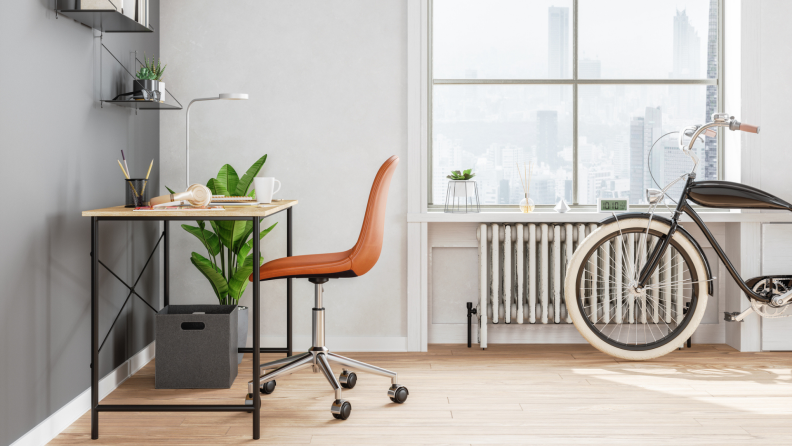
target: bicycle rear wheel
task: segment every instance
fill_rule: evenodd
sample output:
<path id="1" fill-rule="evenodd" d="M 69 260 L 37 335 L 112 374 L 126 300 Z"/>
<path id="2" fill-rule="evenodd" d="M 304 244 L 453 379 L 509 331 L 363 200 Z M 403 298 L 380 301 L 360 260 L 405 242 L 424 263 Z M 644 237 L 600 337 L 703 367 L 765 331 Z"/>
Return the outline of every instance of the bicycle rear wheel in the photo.
<path id="1" fill-rule="evenodd" d="M 649 281 L 643 289 L 637 288 L 637 278 L 656 244 L 669 232 L 670 226 L 666 222 L 641 218 L 629 218 L 604 225 L 593 232 L 582 242 L 570 260 L 565 283 L 565 302 L 571 318 L 577 329 L 592 345 L 605 353 L 624 359 L 641 360 L 656 358 L 675 350 L 690 337 L 700 322 L 706 309 L 708 276 L 704 261 L 698 251 L 683 233 L 676 232 Z"/>

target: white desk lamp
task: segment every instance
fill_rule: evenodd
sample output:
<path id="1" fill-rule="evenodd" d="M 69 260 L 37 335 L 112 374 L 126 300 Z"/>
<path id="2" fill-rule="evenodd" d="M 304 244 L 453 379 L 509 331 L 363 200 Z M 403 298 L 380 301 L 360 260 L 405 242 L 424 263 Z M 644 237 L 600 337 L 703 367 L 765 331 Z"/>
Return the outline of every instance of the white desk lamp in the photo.
<path id="1" fill-rule="evenodd" d="M 189 173 L 189 144 L 190 114 L 190 109 L 193 103 L 200 101 L 225 100 L 248 100 L 248 94 L 240 93 L 223 93 L 217 97 L 193 99 L 187 107 L 186 118 L 186 189 L 190 188 Z"/>

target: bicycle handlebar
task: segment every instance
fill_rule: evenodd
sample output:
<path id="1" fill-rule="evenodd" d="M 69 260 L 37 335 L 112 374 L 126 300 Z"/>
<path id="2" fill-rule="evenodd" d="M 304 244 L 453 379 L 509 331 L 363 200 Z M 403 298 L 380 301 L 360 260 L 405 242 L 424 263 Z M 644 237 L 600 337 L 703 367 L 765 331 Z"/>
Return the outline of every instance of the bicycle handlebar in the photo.
<path id="1" fill-rule="evenodd" d="M 760 131 L 760 127 L 758 126 L 749 125 L 744 123 L 741 123 L 738 129 L 739 130 L 745 132 L 753 133 L 758 134 Z"/>

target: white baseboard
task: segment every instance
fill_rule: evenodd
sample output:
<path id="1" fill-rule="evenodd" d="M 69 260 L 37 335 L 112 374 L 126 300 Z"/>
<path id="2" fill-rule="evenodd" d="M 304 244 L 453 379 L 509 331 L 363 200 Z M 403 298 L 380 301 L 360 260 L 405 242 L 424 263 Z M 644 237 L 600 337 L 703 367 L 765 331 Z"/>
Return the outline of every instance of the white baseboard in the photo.
<path id="1" fill-rule="evenodd" d="M 326 344 L 331 350 L 341 352 L 404 352 L 408 351 L 407 337 L 341 337 L 326 337 Z M 293 349 L 295 353 L 305 351 L 311 347 L 312 341 L 311 336 L 293 336 Z M 261 347 L 284 347 L 286 344 L 286 336 L 261 336 Z M 248 335 L 247 347 L 252 347 L 252 335 Z"/>
<path id="2" fill-rule="evenodd" d="M 503 323 L 495 324 L 488 323 L 487 328 L 488 344 L 572 344 L 587 343 L 572 324 L 507 324 Z M 467 342 L 467 324 L 431 324 L 429 330 L 429 344 L 461 344 Z M 694 333 L 693 342 L 703 344 L 720 344 L 725 343 L 725 333 L 722 324 L 701 324 Z M 478 325 L 474 323 L 472 327 L 472 343 L 478 344 Z"/>
<path id="3" fill-rule="evenodd" d="M 46 444 L 91 409 L 91 389 L 89 388 L 83 392 L 14 442 L 10 446 L 38 446 Z M 152 360 L 155 354 L 155 342 L 151 343 L 100 380 L 99 385 L 99 397 L 100 401 L 118 387 L 118 386 Z"/>

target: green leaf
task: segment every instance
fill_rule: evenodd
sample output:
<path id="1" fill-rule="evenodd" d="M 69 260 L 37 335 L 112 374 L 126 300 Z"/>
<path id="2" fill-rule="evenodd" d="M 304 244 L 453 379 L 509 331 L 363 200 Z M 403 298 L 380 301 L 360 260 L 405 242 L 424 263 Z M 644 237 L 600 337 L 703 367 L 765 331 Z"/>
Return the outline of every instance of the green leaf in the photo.
<path id="1" fill-rule="evenodd" d="M 180 226 L 188 232 L 198 238 L 207 249 L 211 256 L 216 256 L 220 251 L 220 242 L 218 236 L 212 232 L 199 227 L 184 224 Z"/>
<path id="2" fill-rule="evenodd" d="M 461 172 L 458 170 L 454 170 L 456 171 L 451 171 L 452 174 L 457 177 L 461 176 Z"/>
<path id="3" fill-rule="evenodd" d="M 239 182 L 239 178 L 236 172 L 230 164 L 224 164 L 218 173 L 215 183 L 220 184 L 222 189 L 225 189 L 226 193 L 223 195 L 229 195 L 235 191 Z"/>
<path id="4" fill-rule="evenodd" d="M 233 220 L 235 221 L 213 221 L 212 225 L 222 244 L 228 248 L 233 250 L 237 241 L 241 239 L 245 232 L 246 223 L 252 226 L 252 222 Z"/>
<path id="5" fill-rule="evenodd" d="M 245 266 L 238 268 L 229 281 L 229 295 L 236 301 L 238 301 L 244 292 L 249 282 L 249 278 L 252 273 L 253 269 L 249 261 L 247 266 Z"/>
<path id="6" fill-rule="evenodd" d="M 239 196 L 244 196 L 248 194 L 249 188 L 255 177 L 263 166 L 267 158 L 266 154 L 258 160 L 250 167 L 239 181 L 234 191 L 234 195 Z"/>
<path id="7" fill-rule="evenodd" d="M 466 176 L 470 174 L 471 174 L 472 170 L 473 169 L 467 169 L 462 172 L 466 175 Z"/>
<path id="8" fill-rule="evenodd" d="M 171 189 L 169 187 L 165 186 L 166 190 L 170 191 L 169 192 L 169 193 L 173 194 L 177 193 L 175 192 Z"/>
<path id="9" fill-rule="evenodd" d="M 241 246 L 238 252 L 238 265 L 242 266 L 244 262 L 249 255 L 252 250 L 252 246 L 253 240 L 249 240 Z M 274 224 L 260 232 L 259 239 L 263 239 L 267 234 L 273 230 L 277 223 Z M 263 257 L 259 260 L 263 262 Z"/>
<path id="10" fill-rule="evenodd" d="M 210 179 L 206 186 L 212 190 L 213 195 L 217 195 L 230 196 L 229 191 L 225 187 L 219 180 L 215 179 Z M 211 187 L 208 186 L 211 182 Z"/>
<path id="11" fill-rule="evenodd" d="M 227 282 L 218 268 L 212 265 L 210 261 L 194 251 L 190 260 L 196 267 L 209 281 L 218 299 L 222 300 L 229 294 L 229 287 Z"/>
<path id="12" fill-rule="evenodd" d="M 210 190 L 213 196 L 214 195 L 221 195 L 216 192 L 215 180 L 214 178 L 210 178 L 206 185 Z"/>

